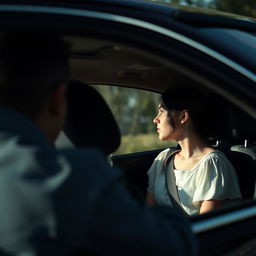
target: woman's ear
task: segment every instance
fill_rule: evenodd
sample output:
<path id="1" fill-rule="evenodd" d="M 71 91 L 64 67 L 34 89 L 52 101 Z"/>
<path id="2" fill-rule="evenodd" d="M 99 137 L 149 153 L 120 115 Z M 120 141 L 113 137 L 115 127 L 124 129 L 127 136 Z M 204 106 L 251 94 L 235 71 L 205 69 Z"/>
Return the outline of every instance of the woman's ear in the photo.
<path id="1" fill-rule="evenodd" d="M 189 114 L 187 110 L 183 110 L 181 111 L 180 120 L 181 125 L 182 124 L 186 123 L 189 118 Z"/>

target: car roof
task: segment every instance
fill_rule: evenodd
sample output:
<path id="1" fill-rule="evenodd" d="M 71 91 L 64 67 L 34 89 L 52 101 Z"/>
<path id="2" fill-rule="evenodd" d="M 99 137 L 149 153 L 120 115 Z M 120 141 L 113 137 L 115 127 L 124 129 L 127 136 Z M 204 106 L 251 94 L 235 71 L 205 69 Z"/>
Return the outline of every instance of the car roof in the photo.
<path id="1" fill-rule="evenodd" d="M 95 5 L 99 11 L 104 8 L 105 12 L 109 6 L 109 12 L 115 12 L 115 8 L 118 8 L 119 13 L 121 8 L 129 12 L 130 10 L 136 14 L 136 12 L 141 10 L 160 15 L 162 16 L 167 15 L 171 19 L 179 20 L 183 22 L 191 25 L 191 22 L 197 24 L 203 19 L 209 21 L 205 23 L 200 23 L 200 26 L 206 26 L 217 23 L 225 26 L 232 23 L 238 26 L 250 26 L 249 23 L 256 23 L 256 19 L 253 18 L 232 13 L 229 13 L 216 10 L 183 5 L 171 3 L 164 1 L 141 0 L 72 0 L 74 1 L 66 0 L 32 0 L 34 1 L 26 0 L 3 0 L 0 4 L 38 5 L 51 6 L 51 7 L 55 6 L 62 7 L 73 8 L 77 7 L 83 9 L 84 7 L 93 9 Z M 139 17 L 142 19 L 146 17 L 147 15 Z M 218 17 L 217 21 L 215 20 L 216 16 Z"/>
<path id="2" fill-rule="evenodd" d="M 96 16 L 104 20 L 107 15 L 117 22 L 123 22 L 126 26 L 130 25 L 140 28 L 145 28 L 161 35 L 161 29 L 179 36 L 173 39 L 185 42 L 184 48 L 189 40 L 192 47 L 198 49 L 208 55 L 212 52 L 211 57 L 223 54 L 226 59 L 226 53 L 230 59 L 243 66 L 246 73 L 248 68 L 253 73 L 251 77 L 255 78 L 255 61 L 250 55 L 250 51 L 233 54 L 234 50 L 229 47 L 227 37 L 235 44 L 240 43 L 241 47 L 248 44 L 231 35 L 227 35 L 226 29 L 256 31 L 256 26 L 255 22 L 247 19 L 241 19 L 241 17 L 225 17 L 218 15 L 217 19 L 214 14 L 205 13 L 198 9 L 193 11 L 175 6 L 146 1 L 100 0 L 60 1 L 38 0 L 32 1 L 17 0 L 15 1 L 1 1 L 0 8 L 0 12 L 11 10 L 14 12 L 38 13 L 51 14 L 55 16 L 60 16 L 65 14 L 67 18 L 77 17 L 79 18 Z M 129 44 L 123 44 L 116 41 L 100 38 L 81 36 L 77 36 L 74 31 L 73 35 L 64 37 L 74 45 L 71 60 L 71 73 L 74 79 L 79 79 L 92 84 L 117 84 L 123 86 L 142 88 L 146 88 L 152 90 L 162 92 L 174 81 L 179 84 L 186 83 L 188 81 L 172 68 L 167 66 L 153 55 L 148 54 L 149 50 L 143 52 L 137 49 L 133 49 Z M 85 77 L 85 66 L 90 68 Z M 57 29 L 63 25 L 60 22 L 55 27 Z M 251 41 L 249 46 L 253 47 Z M 123 60 L 120 66 L 120 59 Z M 250 57 L 248 62 L 247 57 Z"/>

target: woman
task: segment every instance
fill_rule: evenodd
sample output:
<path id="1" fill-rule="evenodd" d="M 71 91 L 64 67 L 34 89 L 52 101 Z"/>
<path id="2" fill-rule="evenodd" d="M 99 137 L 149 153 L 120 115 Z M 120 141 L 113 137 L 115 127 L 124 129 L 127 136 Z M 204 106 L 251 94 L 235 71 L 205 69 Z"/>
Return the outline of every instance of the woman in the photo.
<path id="1" fill-rule="evenodd" d="M 148 191 L 146 200 L 149 205 L 159 204 L 166 205 L 173 205 L 168 194 L 167 183 L 168 175 L 175 175 L 176 187 L 175 192 L 178 197 L 178 201 L 187 214 L 191 215 L 205 213 L 222 205 L 227 201 L 231 199 L 240 198 L 241 195 L 235 170 L 223 153 L 209 146 L 206 141 L 211 128 L 210 125 L 211 112 L 207 107 L 206 97 L 199 91 L 194 88 L 177 87 L 179 88 L 170 88 L 167 92 L 163 94 L 160 101 L 158 114 L 153 121 L 156 125 L 160 140 L 175 140 L 178 144 L 180 149 L 176 150 L 168 149 L 163 151 L 159 154 L 148 172 L 149 180 Z"/>

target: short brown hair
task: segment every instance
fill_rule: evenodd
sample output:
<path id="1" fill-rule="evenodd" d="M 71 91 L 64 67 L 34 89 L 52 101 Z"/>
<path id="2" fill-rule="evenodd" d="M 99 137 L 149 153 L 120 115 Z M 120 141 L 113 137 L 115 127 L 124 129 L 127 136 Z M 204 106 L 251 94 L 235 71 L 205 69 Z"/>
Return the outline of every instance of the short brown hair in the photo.
<path id="1" fill-rule="evenodd" d="M 212 123 L 209 117 L 208 107 L 206 94 L 194 87 L 188 86 L 182 86 L 178 87 L 171 87 L 165 92 L 161 96 L 160 104 L 167 110 L 169 115 L 171 124 L 174 125 L 174 123 L 169 113 L 172 109 L 178 111 L 187 110 L 191 117 L 194 129 L 197 133 L 202 139 L 207 140 L 211 135 L 212 127 Z"/>

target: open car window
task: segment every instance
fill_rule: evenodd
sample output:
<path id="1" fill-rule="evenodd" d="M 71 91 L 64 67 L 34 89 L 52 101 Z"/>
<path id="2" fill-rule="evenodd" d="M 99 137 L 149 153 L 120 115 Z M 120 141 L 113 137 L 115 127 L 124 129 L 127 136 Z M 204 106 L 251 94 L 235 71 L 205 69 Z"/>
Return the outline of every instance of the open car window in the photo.
<path id="1" fill-rule="evenodd" d="M 177 144 L 173 141 L 165 142 L 159 140 L 153 120 L 156 115 L 160 98 L 160 94 L 149 91 L 115 86 L 92 85 L 98 90 L 110 107 L 115 117 L 121 131 L 121 144 L 117 151 L 116 151 L 111 155 L 117 155 L 133 153 L 150 150 L 152 150 L 175 146 Z"/>

